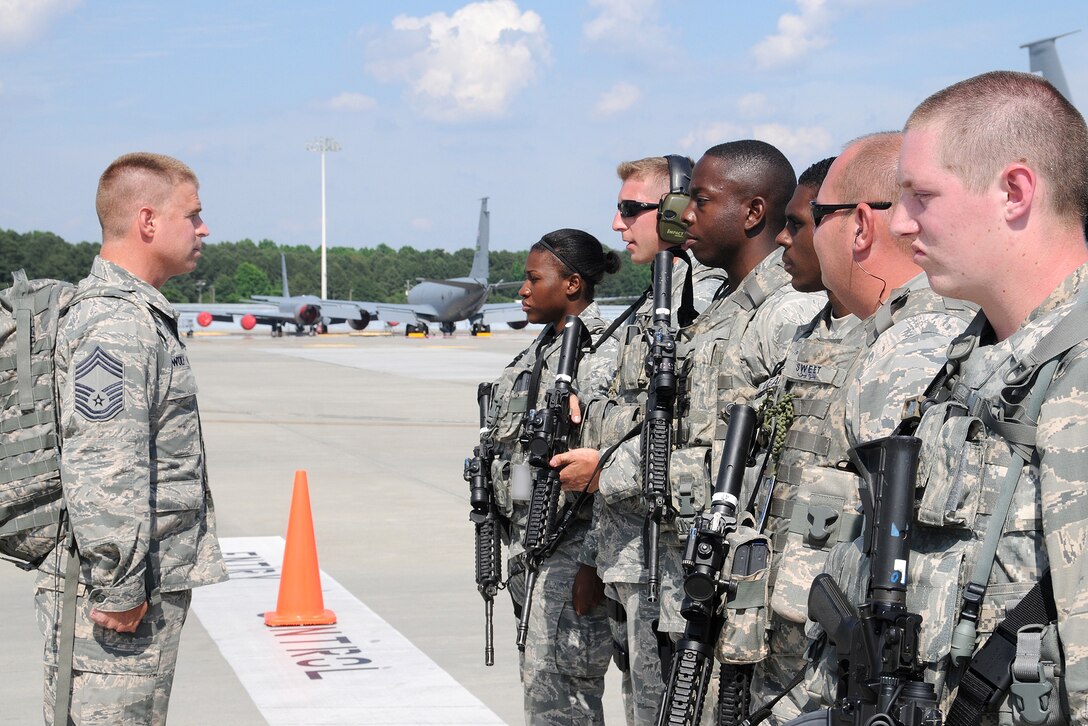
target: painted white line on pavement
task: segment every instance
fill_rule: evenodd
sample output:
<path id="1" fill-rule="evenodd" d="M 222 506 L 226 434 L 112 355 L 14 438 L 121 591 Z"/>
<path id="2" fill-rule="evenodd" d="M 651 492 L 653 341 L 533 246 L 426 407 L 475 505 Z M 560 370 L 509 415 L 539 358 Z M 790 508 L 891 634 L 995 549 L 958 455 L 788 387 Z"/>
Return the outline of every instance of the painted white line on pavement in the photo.
<path id="1" fill-rule="evenodd" d="M 261 614 L 276 607 L 285 542 L 282 537 L 238 537 L 219 540 L 231 574 L 230 582 L 194 589 L 192 609 L 219 648 L 270 726 L 299 726 L 373 724 L 503 724 L 502 720 L 415 646 L 327 574 L 320 573 L 325 608 L 337 613 L 335 625 L 267 628 Z"/>

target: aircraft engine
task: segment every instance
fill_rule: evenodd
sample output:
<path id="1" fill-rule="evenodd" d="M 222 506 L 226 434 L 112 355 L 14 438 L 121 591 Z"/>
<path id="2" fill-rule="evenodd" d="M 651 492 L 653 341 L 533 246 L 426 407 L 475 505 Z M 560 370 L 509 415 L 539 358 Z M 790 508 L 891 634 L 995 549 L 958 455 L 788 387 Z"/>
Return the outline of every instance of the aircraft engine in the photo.
<path id="1" fill-rule="evenodd" d="M 196 318 L 197 323 L 202 327 L 208 327 L 211 323 L 213 321 L 213 317 L 211 313 L 205 311 L 198 314 Z"/>
<path id="2" fill-rule="evenodd" d="M 524 329 L 528 324 L 528 320 L 522 321 L 512 321 L 507 323 L 510 328 L 517 330 Z"/>
<path id="3" fill-rule="evenodd" d="M 245 314 L 240 320 L 240 324 L 243 329 L 247 331 L 252 330 L 256 326 L 257 322 L 255 317 L 251 314 Z"/>
<path id="4" fill-rule="evenodd" d="M 358 319 L 350 319 L 347 321 L 349 325 L 353 330 L 360 331 L 365 329 L 371 321 L 371 315 L 365 310 L 359 310 L 360 318 Z"/>
<path id="5" fill-rule="evenodd" d="M 320 307 L 310 304 L 304 304 L 299 306 L 295 312 L 295 323 L 302 325 L 313 325 L 320 321 Z"/>

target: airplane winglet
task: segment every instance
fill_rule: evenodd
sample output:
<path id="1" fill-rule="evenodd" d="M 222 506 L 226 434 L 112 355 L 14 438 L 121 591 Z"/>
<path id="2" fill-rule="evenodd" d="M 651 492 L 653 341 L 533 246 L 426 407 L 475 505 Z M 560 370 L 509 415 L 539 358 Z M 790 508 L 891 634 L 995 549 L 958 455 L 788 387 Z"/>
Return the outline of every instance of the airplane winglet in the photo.
<path id="1" fill-rule="evenodd" d="M 1053 41 L 1080 32 L 1080 28 L 1076 30 L 1050 37 L 1041 39 L 1020 45 L 1020 49 L 1029 48 L 1036 45 L 1050 41 Z"/>

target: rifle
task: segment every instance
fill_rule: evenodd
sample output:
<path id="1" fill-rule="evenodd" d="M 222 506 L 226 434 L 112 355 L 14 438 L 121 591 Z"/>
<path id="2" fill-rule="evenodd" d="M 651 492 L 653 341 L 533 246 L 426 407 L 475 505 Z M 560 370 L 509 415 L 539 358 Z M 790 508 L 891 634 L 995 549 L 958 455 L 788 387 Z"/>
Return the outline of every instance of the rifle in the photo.
<path id="1" fill-rule="evenodd" d="M 494 496 L 494 489 L 491 477 L 491 467 L 496 451 L 487 427 L 487 419 L 494 392 L 494 383 L 480 383 L 477 395 L 480 419 L 480 444 L 473 449 L 473 456 L 465 459 L 464 478 L 469 484 L 471 510 L 469 519 L 475 524 L 475 561 L 476 583 L 485 604 L 485 664 L 491 667 L 494 663 L 493 622 L 493 602 L 501 582 L 501 542 L 499 528 L 499 515 Z"/>
<path id="2" fill-rule="evenodd" d="M 523 652 L 525 647 L 532 596 L 540 566 L 558 543 L 561 532 L 557 532 L 558 504 L 561 492 L 559 472 L 548 464 L 554 455 L 566 451 L 572 427 L 569 418 L 569 401 L 577 371 L 581 344 L 586 331 L 579 317 L 571 315 L 566 318 L 554 383 L 545 395 L 543 407 L 527 412 L 523 425 L 522 438 L 528 452 L 528 462 L 535 470 L 524 538 L 526 565 L 525 599 L 517 629 L 517 647 Z"/>
<path id="3" fill-rule="evenodd" d="M 912 534 L 916 476 L 920 440 L 910 436 L 891 436 L 858 446 L 850 454 L 866 483 L 861 485 L 861 499 L 865 511 L 864 550 L 870 557 L 870 582 L 867 602 L 855 610 L 830 574 L 817 575 L 809 596 L 809 616 L 823 627 L 837 651 L 840 680 L 836 703 L 828 710 L 827 723 L 837 726 L 876 724 L 891 726 L 940 726 L 942 718 L 933 684 L 926 683 L 916 659 L 922 615 L 906 610 L 907 575 Z"/>
<path id="4" fill-rule="evenodd" d="M 719 614 L 719 606 L 730 585 L 722 571 L 729 552 L 727 538 L 738 526 L 739 497 L 755 434 L 756 416 L 754 409 L 746 405 L 735 404 L 730 407 L 730 419 L 710 508 L 698 518 L 689 533 L 683 558 L 685 595 L 681 612 L 687 623 L 684 635 L 678 642 L 657 722 L 658 726 L 698 725 L 714 661 L 714 648 L 725 622 Z M 766 547 L 761 544 L 743 557 L 750 562 L 746 569 L 756 569 L 761 558 L 764 566 L 767 558 Z"/>
<path id="5" fill-rule="evenodd" d="M 669 467 L 673 436 L 674 405 L 677 391 L 675 331 L 671 327 L 671 309 L 673 254 L 667 250 L 656 254 L 653 269 L 653 319 L 651 331 L 647 331 L 649 350 L 646 360 L 649 388 L 642 434 L 641 449 L 644 497 L 649 507 L 645 530 L 645 547 L 648 576 L 648 602 L 657 602 L 659 592 L 658 553 L 660 524 L 666 513 L 669 500 Z"/>

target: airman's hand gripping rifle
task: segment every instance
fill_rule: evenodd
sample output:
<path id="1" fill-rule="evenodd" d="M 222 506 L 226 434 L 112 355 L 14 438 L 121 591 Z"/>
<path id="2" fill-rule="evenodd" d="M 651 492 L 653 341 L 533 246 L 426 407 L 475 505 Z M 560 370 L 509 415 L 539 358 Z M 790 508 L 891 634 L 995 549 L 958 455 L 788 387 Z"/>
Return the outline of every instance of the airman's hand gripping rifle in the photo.
<path id="1" fill-rule="evenodd" d="M 548 464 L 553 456 L 568 450 L 568 439 L 573 428 L 569 418 L 569 401 L 577 371 L 585 328 L 580 318 L 567 315 L 562 335 L 560 353 L 553 385 L 546 393 L 543 406 L 526 414 L 522 438 L 527 437 L 528 462 L 535 470 L 524 539 L 526 563 L 525 599 L 517 629 L 517 644 L 520 651 L 525 649 L 532 596 L 540 566 L 554 548 L 557 533 L 558 505 L 561 492 L 559 472 Z"/>
<path id="2" fill-rule="evenodd" d="M 501 542 L 497 508 L 491 476 L 491 467 L 496 451 L 490 436 L 487 419 L 494 391 L 494 383 L 480 383 L 477 395 L 480 419 L 480 444 L 473 449 L 473 455 L 465 460 L 464 479 L 469 483 L 470 504 L 472 508 L 469 519 L 475 524 L 475 564 L 476 584 L 485 604 L 485 664 L 490 667 L 494 662 L 493 625 L 493 602 L 501 582 Z"/>
<path id="3" fill-rule="evenodd" d="M 892 436 L 859 445 L 850 454 L 865 483 L 861 487 L 861 499 L 865 510 L 864 549 L 870 556 L 870 582 L 867 602 L 855 610 L 830 574 L 817 575 L 809 595 L 809 617 L 822 625 L 837 652 L 840 679 L 837 700 L 828 713 L 827 723 L 836 726 L 940 726 L 942 718 L 933 685 L 925 682 L 917 659 L 921 614 L 909 612 L 906 603 L 908 563 L 912 536 L 916 477 L 920 439 L 908 436 Z"/>
<path id="4" fill-rule="evenodd" d="M 649 385 L 641 442 L 642 449 L 643 495 L 649 509 L 645 529 L 645 552 L 648 575 L 648 602 L 657 602 L 659 589 L 658 560 L 659 531 L 669 503 L 669 467 L 673 438 L 674 408 L 677 390 L 675 330 L 671 326 L 671 313 L 673 253 L 661 250 L 655 257 L 653 269 L 653 309 L 652 328 L 647 332 L 649 347 L 646 363 Z"/>
<path id="5" fill-rule="evenodd" d="M 752 448 L 756 425 L 756 411 L 747 405 L 734 404 L 730 408 L 730 418 L 710 508 L 701 514 L 689 533 L 683 560 L 685 597 L 681 610 L 687 624 L 683 638 L 677 642 L 669 679 L 658 716 L 657 726 L 691 726 L 698 723 L 714 663 L 714 649 L 724 623 L 719 606 L 730 585 L 728 573 L 721 572 L 729 554 L 727 538 L 737 529 L 740 491 Z"/>

